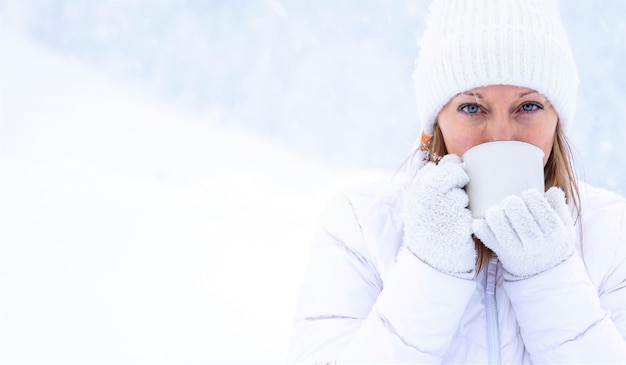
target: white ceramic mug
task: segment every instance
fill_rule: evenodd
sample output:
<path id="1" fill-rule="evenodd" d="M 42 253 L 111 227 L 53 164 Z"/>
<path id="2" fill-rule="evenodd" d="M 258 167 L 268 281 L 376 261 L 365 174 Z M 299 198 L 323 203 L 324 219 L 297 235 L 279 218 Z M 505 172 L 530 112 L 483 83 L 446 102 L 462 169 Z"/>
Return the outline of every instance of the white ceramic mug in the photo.
<path id="1" fill-rule="evenodd" d="M 475 218 L 484 218 L 485 211 L 491 206 L 498 203 L 509 195 L 520 195 L 523 191 L 533 188 L 544 191 L 543 151 L 539 147 L 525 142 L 515 141 L 495 141 L 477 145 L 467 150 L 462 156 L 463 166 L 469 177 L 469 182 L 465 188 L 469 197 L 469 208 Z"/>

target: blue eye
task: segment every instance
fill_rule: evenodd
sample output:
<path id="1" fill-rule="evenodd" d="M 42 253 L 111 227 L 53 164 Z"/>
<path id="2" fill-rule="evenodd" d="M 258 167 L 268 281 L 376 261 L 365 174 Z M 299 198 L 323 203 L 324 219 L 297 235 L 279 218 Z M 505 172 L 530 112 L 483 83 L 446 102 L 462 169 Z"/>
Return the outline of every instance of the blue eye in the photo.
<path id="1" fill-rule="evenodd" d="M 480 112 L 480 107 L 476 104 L 463 104 L 457 109 L 460 111 L 467 112 L 465 113 L 471 114 L 475 114 L 479 112 Z"/>
<path id="2" fill-rule="evenodd" d="M 541 104 L 534 102 L 530 102 L 532 103 L 527 103 L 523 104 L 520 108 L 521 111 L 526 112 L 532 112 L 538 109 L 543 109 L 543 107 Z"/>

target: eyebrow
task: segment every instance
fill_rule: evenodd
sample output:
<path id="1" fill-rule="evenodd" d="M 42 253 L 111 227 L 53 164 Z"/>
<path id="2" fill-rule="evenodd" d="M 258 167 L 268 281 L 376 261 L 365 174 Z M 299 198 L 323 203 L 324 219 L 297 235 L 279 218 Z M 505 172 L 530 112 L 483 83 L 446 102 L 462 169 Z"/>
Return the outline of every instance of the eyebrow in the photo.
<path id="1" fill-rule="evenodd" d="M 482 95 L 478 93 L 474 92 L 465 92 L 462 94 L 469 96 L 476 97 L 474 98 L 482 99 Z"/>
<path id="2" fill-rule="evenodd" d="M 527 91 L 529 92 L 522 93 L 518 96 L 521 97 L 523 97 L 530 94 L 537 93 L 539 92 L 535 91 Z"/>
<path id="3" fill-rule="evenodd" d="M 481 94 L 476 92 L 465 92 L 462 94 L 466 95 L 478 98 L 478 99 L 482 99 L 483 98 Z M 530 91 L 526 92 L 520 93 L 518 97 L 521 97 L 519 98 L 526 96 L 530 94 L 537 93 L 537 91 Z"/>

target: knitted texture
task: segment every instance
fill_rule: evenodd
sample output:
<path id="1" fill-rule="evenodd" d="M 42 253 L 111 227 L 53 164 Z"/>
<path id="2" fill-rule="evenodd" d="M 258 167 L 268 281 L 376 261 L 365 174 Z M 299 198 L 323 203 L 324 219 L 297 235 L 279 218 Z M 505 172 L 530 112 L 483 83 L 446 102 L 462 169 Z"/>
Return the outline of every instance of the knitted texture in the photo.
<path id="1" fill-rule="evenodd" d="M 446 155 L 437 166 L 431 162 L 427 163 L 417 174 L 408 192 L 403 208 L 404 230 L 404 245 L 417 257 L 437 270 L 450 275 L 469 280 L 473 277 L 476 260 L 476 253 L 472 237 L 472 215 L 467 207 L 469 200 L 467 195 L 463 188 L 470 179 L 462 167 L 460 158 L 455 155 Z"/>
<path id="2" fill-rule="evenodd" d="M 556 0 L 434 0 L 431 5 L 426 29 L 420 41 L 420 51 L 413 76 L 415 84 L 418 111 L 424 133 L 432 134 L 434 124 L 439 112 L 446 103 L 457 94 L 479 87 L 491 85 L 510 85 L 530 88 L 544 95 L 553 105 L 565 130 L 571 123 L 574 114 L 578 80 L 576 67 L 560 17 Z"/>
<path id="3" fill-rule="evenodd" d="M 570 212 L 565 202 L 565 196 L 563 191 L 556 187 L 552 187 L 544 194 L 534 189 L 526 190 L 521 197 L 515 196 L 509 196 L 497 205 L 487 209 L 484 219 L 475 219 L 472 226 L 475 234 L 483 243 L 497 254 L 506 271 L 505 276 L 506 280 L 518 280 L 533 276 L 559 265 L 574 254 L 575 229 Z"/>

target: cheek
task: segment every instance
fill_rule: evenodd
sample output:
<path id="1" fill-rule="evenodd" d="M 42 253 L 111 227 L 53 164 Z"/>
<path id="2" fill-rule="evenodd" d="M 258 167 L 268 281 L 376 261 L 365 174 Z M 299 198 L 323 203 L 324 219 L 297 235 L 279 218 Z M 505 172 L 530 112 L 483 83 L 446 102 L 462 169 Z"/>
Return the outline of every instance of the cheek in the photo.
<path id="1" fill-rule="evenodd" d="M 447 150 L 449 154 L 455 154 L 461 157 L 465 152 L 468 149 L 473 146 L 467 144 L 467 138 L 458 138 L 450 137 L 446 138 L 444 135 L 444 140 Z"/>
<path id="2" fill-rule="evenodd" d="M 480 136 L 476 132 L 476 130 L 459 130 L 441 127 L 441 130 L 444 138 L 444 142 L 448 153 L 451 154 L 455 154 L 461 156 L 470 148 L 480 143 Z"/>
<path id="3" fill-rule="evenodd" d="M 551 154 L 552 149 L 553 145 L 553 138 L 549 139 L 551 140 L 542 141 L 542 144 L 538 145 L 543 151 L 544 153 L 544 157 L 543 161 L 544 165 L 544 167 L 547 162 Z"/>
<path id="4" fill-rule="evenodd" d="M 556 131 L 556 121 L 553 128 L 552 126 L 545 128 L 540 128 L 527 137 L 526 141 L 533 144 L 542 149 L 544 153 L 544 157 L 543 161 L 545 166 L 551 154 L 553 147 L 554 140 Z"/>
<path id="5" fill-rule="evenodd" d="M 548 112 L 540 123 L 538 123 L 538 127 L 533 130 L 534 144 L 542 149 L 544 153 L 544 167 L 547 162 L 550 156 L 552 151 L 555 138 L 558 121 L 558 117 L 554 109 L 551 108 L 546 111 Z"/>

